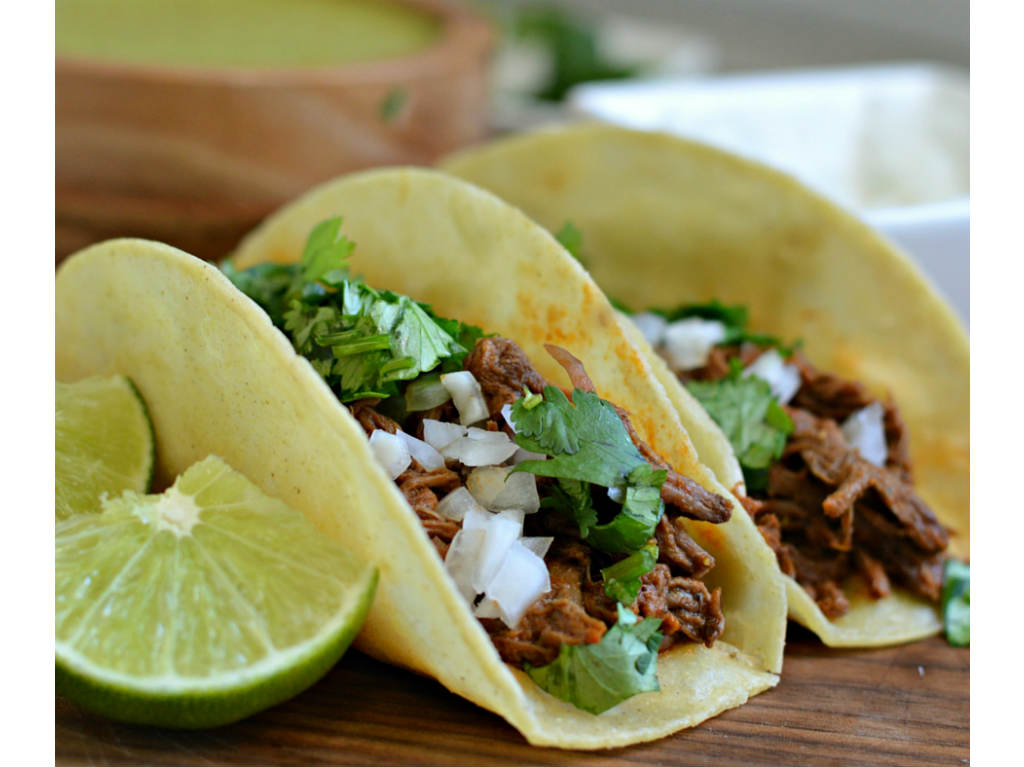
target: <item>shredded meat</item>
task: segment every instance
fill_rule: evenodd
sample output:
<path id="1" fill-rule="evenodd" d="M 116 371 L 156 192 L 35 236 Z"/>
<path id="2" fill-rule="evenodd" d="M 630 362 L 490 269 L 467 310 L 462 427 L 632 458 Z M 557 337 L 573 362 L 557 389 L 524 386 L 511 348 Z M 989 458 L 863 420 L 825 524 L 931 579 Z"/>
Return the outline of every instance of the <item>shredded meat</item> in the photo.
<path id="1" fill-rule="evenodd" d="M 376 411 L 374 407 L 380 402 L 380 398 L 374 398 L 355 401 L 349 405 L 352 414 L 369 435 L 376 429 L 382 429 L 391 434 L 395 434 L 400 428 L 396 421 Z"/>
<path id="2" fill-rule="evenodd" d="M 419 518 L 442 558 L 447 554 L 447 549 L 455 535 L 461 527 L 459 523 L 442 516 L 436 512 L 439 500 L 437 492 L 448 493 L 463 484 L 458 474 L 446 468 L 442 468 L 430 471 L 424 469 L 414 460 L 412 466 L 395 479 L 400 490 Z"/>
<path id="3" fill-rule="evenodd" d="M 670 519 L 668 515 L 663 515 L 656 529 L 655 534 L 659 549 L 659 561 L 671 566 L 680 574 L 696 578 L 700 577 L 712 569 L 715 563 L 713 557 L 701 548 L 685 530 L 680 519 Z"/>
<path id="4" fill-rule="evenodd" d="M 937 601 L 941 587 L 941 569 L 949 534 L 913 489 L 907 430 L 891 397 L 884 402 L 884 422 L 888 451 L 885 467 L 872 464 L 849 446 L 838 424 L 875 400 L 863 385 L 817 370 L 797 351 L 790 360 L 800 371 L 802 385 L 786 410 L 795 425 L 779 462 L 770 469 L 767 489 L 757 498 L 740 498 L 764 538 L 775 553 L 781 570 L 797 580 L 829 618 L 840 617 L 850 608 L 840 585 L 852 575 L 860 575 L 873 598 L 888 596 L 894 582 L 926 598 Z M 686 373 L 690 378 L 715 379 L 729 373 L 729 360 L 737 356 L 746 364 L 757 356 L 749 343 L 739 347 L 717 347 L 703 369 Z"/>
<path id="5" fill-rule="evenodd" d="M 521 348 L 513 341 L 499 337 L 481 338 L 464 362 L 464 368 L 472 373 L 480 385 L 491 417 L 496 418 L 505 404 L 510 404 L 522 395 L 524 386 L 534 393 L 541 393 L 547 382 L 537 371 Z"/>
<path id="6" fill-rule="evenodd" d="M 724 630 L 724 617 L 721 610 L 721 593 L 719 588 L 710 593 L 704 583 L 694 578 L 674 577 L 666 564 L 657 564 L 652 571 L 642 576 L 640 591 L 634 607 L 642 617 L 657 617 L 662 619 L 661 629 L 663 636 L 661 650 L 677 642 L 688 640 L 711 646 Z"/>

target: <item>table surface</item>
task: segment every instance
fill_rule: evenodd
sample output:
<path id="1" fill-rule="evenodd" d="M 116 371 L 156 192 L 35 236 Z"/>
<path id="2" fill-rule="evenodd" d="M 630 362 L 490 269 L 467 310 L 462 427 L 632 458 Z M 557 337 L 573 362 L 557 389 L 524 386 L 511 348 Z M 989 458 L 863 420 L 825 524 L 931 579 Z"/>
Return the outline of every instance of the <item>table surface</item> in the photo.
<path id="1" fill-rule="evenodd" d="M 56 760 L 58 764 L 414 764 L 669 764 L 714 765 L 737 764 L 789 765 L 806 764 L 920 765 L 968 763 L 969 755 L 969 650 L 951 648 L 940 638 L 894 648 L 850 651 L 828 650 L 802 629 L 791 627 L 782 682 L 744 705 L 688 730 L 655 742 L 607 751 L 583 752 L 531 747 L 502 719 L 448 692 L 434 681 L 383 664 L 352 650 L 317 684 L 294 699 L 241 722 L 215 730 L 194 732 L 174 731 L 119 724 L 85 713 L 59 697 L 56 702 Z"/>

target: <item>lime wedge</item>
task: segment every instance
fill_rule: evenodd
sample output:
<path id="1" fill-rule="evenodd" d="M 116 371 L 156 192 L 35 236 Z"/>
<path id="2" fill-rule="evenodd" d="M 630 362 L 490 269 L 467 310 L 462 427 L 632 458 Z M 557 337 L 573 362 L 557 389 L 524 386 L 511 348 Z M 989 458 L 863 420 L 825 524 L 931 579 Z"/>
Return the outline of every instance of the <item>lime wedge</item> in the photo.
<path id="1" fill-rule="evenodd" d="M 269 497 L 214 455 L 188 469 L 163 495 L 141 495 L 130 491 L 105 502 L 102 513 L 75 515 L 56 526 L 56 690 L 87 709 L 123 721 L 181 728 L 209 727 L 231 722 L 293 696 L 319 679 L 342 655 L 366 617 L 376 587 L 377 573 L 313 527 L 302 514 Z"/>
<path id="2" fill-rule="evenodd" d="M 149 490 L 154 468 L 154 442 L 152 428 L 145 405 L 131 381 L 122 375 L 109 378 L 90 378 L 74 383 L 56 383 L 55 406 L 56 443 L 55 448 L 55 476 L 56 480 L 55 513 L 58 521 L 77 513 L 100 511 L 102 494 L 116 495 L 125 489 L 143 493 Z"/>

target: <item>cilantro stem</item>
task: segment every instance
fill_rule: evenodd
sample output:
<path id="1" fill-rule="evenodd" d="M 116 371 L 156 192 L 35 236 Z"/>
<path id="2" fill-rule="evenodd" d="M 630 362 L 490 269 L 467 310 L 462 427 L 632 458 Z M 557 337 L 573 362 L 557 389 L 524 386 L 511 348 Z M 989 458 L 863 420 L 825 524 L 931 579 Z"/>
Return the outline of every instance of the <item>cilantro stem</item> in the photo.
<path id="1" fill-rule="evenodd" d="M 336 357 L 341 357 L 362 354 L 369 351 L 387 350 L 390 349 L 390 336 L 386 334 L 380 334 L 362 338 L 358 340 L 342 345 L 333 345 L 332 350 Z"/>

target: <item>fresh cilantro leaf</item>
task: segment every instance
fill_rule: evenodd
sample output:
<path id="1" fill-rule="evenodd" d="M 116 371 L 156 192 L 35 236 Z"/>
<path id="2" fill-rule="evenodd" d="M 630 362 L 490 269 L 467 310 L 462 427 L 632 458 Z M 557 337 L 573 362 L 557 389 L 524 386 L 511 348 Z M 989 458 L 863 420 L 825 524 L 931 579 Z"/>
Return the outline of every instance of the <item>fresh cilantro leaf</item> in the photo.
<path id="1" fill-rule="evenodd" d="M 658 648 L 663 637 L 659 630 L 661 622 L 657 617 L 640 620 L 630 610 L 618 605 L 618 622 L 608 630 L 599 642 L 591 644 L 562 645 L 557 658 L 547 666 L 535 667 L 525 664 L 523 669 L 540 687 L 556 697 L 594 714 L 598 714 L 639 693 L 660 690 L 656 673 Z"/>
<path id="2" fill-rule="evenodd" d="M 611 598 L 623 604 L 631 604 L 637 597 L 641 584 L 640 578 L 651 571 L 656 563 L 659 554 L 657 545 L 649 544 L 618 562 L 601 570 L 605 593 Z"/>
<path id="3" fill-rule="evenodd" d="M 321 221 L 310 233 L 299 264 L 284 265 L 262 264 L 240 272 L 228 263 L 221 267 L 234 284 L 266 309 L 275 325 L 289 336 L 297 352 L 308 359 L 344 403 L 367 397 L 391 397 L 401 393 L 399 384 L 457 359 L 458 369 L 469 350 L 460 340 L 472 344 L 483 334 L 479 328 L 436 317 L 427 306 L 390 291 L 379 291 L 348 275 L 347 262 L 355 245 L 340 233 L 341 217 Z"/>
<path id="4" fill-rule="evenodd" d="M 321 222 L 313 229 L 308 238 L 301 259 L 303 271 L 302 276 L 307 283 L 323 282 L 334 287 L 347 277 L 346 262 L 356 245 L 340 233 L 342 217 L 335 217 Z"/>
<path id="5" fill-rule="evenodd" d="M 556 484 L 550 486 L 545 496 L 540 503 L 544 509 L 556 509 L 568 514 L 578 525 L 581 537 L 586 538 L 591 528 L 597 525 L 598 518 L 593 502 L 589 483 L 568 479 L 559 479 Z"/>
<path id="6" fill-rule="evenodd" d="M 577 389 L 573 391 L 571 402 L 559 388 L 548 385 L 544 390 L 542 401 L 528 408 L 524 397 L 512 404 L 511 416 L 517 432 L 515 442 L 525 449 L 551 456 L 545 461 L 524 461 L 514 469 L 559 479 L 559 486 L 583 536 L 597 548 L 610 552 L 630 552 L 642 547 L 651 536 L 663 510 L 659 491 L 666 477 L 666 471 L 652 469 L 634 444 L 614 407 L 595 394 Z M 590 497 L 590 484 L 608 488 L 621 488 L 624 492 L 624 501 L 620 510 L 611 521 L 598 526 Z M 574 483 L 588 483 L 581 487 Z"/>
<path id="7" fill-rule="evenodd" d="M 571 220 L 566 220 L 560 230 L 555 235 L 556 240 L 569 252 L 572 257 L 582 264 L 584 264 L 581 254 L 581 250 L 583 241 L 583 236 L 579 229 L 575 226 Z"/>
<path id="8" fill-rule="evenodd" d="M 654 470 L 647 463 L 637 467 L 630 473 L 625 490 L 625 498 L 620 511 L 610 522 L 592 527 L 586 538 L 593 546 L 603 551 L 614 553 L 626 553 L 638 550 L 651 538 L 665 508 L 660 495 L 661 487 L 668 475 L 665 469 Z"/>
<path id="9" fill-rule="evenodd" d="M 516 442 L 523 447 L 527 447 L 518 439 L 529 440 L 536 447 L 533 451 L 548 454 L 574 454 L 580 450 L 579 438 L 572 426 L 571 417 L 574 411 L 565 394 L 556 387 L 550 385 L 544 388 L 544 401 L 532 407 L 528 407 L 526 398 L 517 399 L 511 406 L 511 416 L 518 432 Z"/>
<path id="10" fill-rule="evenodd" d="M 955 559 L 948 559 L 945 565 L 941 601 L 945 632 L 949 644 L 958 647 L 970 646 L 970 566 Z"/>
<path id="11" fill-rule="evenodd" d="M 749 490 L 762 490 L 767 476 L 766 471 L 782 454 L 787 438 L 793 429 L 792 421 L 775 399 L 767 382 L 755 376 L 742 377 L 735 371 L 716 381 L 691 381 L 685 384 L 728 438 L 739 460 Z"/>

